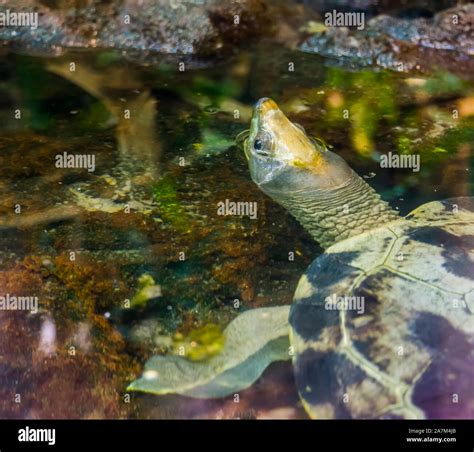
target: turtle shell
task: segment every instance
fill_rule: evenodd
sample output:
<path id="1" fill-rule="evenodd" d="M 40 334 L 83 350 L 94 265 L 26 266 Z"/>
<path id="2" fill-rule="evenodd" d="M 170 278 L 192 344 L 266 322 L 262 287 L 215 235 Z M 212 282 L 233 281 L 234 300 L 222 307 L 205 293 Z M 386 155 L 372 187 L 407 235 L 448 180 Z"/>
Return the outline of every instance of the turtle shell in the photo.
<path id="1" fill-rule="evenodd" d="M 474 198 L 455 198 L 444 201 L 427 203 L 405 217 L 334 245 L 312 263 L 299 282 L 290 314 L 291 340 L 296 383 L 303 403 L 312 418 L 474 418 Z"/>

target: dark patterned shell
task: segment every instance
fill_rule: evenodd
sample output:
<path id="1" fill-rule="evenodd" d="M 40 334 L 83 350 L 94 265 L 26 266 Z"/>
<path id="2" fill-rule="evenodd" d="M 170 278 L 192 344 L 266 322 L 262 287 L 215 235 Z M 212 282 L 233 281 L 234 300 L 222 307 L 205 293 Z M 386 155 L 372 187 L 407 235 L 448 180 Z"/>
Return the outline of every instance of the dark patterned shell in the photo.
<path id="1" fill-rule="evenodd" d="M 474 418 L 474 202 L 472 198 L 455 198 L 445 201 L 425 204 L 403 219 L 334 245 L 312 263 L 299 282 L 290 316 L 296 382 L 305 407 L 311 416 L 317 418 Z"/>

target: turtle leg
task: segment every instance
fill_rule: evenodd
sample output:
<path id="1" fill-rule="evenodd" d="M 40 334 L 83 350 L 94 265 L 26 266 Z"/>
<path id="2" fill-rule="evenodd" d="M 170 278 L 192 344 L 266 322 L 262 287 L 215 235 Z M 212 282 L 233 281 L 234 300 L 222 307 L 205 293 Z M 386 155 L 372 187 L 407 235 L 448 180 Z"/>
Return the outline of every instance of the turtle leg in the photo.
<path id="1" fill-rule="evenodd" d="M 204 362 L 192 362 L 177 356 L 154 356 L 146 363 L 144 371 L 141 377 L 130 384 L 129 390 L 141 391 L 156 394 L 164 394 L 175 393 L 197 398 L 218 398 L 227 396 L 249 387 L 256 381 L 271 362 L 290 359 L 289 350 L 288 325 L 289 305 L 280 307 L 262 308 L 246 311 L 231 322 L 224 331 L 225 344 L 221 353 Z"/>

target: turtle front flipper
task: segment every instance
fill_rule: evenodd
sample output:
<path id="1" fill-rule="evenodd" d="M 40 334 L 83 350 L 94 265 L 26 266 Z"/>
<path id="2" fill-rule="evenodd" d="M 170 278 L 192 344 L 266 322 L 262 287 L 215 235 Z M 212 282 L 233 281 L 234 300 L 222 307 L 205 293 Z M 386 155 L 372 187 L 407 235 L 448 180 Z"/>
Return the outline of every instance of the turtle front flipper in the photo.
<path id="1" fill-rule="evenodd" d="M 204 362 L 193 362 L 177 356 L 154 356 L 146 363 L 144 371 L 140 378 L 131 383 L 128 389 L 156 394 L 167 394 L 174 393 L 199 398 L 218 398 L 227 396 L 249 387 L 256 381 L 271 362 L 290 359 L 289 351 L 288 324 L 289 306 L 253 309 L 245 312 L 232 321 L 224 331 L 225 343 L 221 353 Z"/>

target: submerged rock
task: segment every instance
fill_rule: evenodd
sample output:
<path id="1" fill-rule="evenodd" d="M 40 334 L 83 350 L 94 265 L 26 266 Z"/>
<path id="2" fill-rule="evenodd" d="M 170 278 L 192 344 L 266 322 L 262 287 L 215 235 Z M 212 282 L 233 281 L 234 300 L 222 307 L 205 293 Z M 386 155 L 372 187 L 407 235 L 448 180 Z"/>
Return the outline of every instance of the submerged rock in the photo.
<path id="1" fill-rule="evenodd" d="M 335 9 L 338 11 L 359 11 L 371 16 L 382 14 L 388 14 L 406 17 L 415 14 L 427 16 L 436 12 L 456 5 L 456 0 L 412 0 L 408 1 L 392 0 L 303 0 L 303 3 L 315 11 L 322 13 Z"/>
<path id="2" fill-rule="evenodd" d="M 310 37 L 300 45 L 301 50 L 339 59 L 343 63 L 353 64 L 357 67 L 378 66 L 402 72 L 419 71 L 423 72 L 435 67 L 448 68 L 457 72 L 472 75 L 474 66 L 474 5 L 470 4 L 446 10 L 437 14 L 432 18 L 404 19 L 383 15 L 371 19 L 363 30 L 351 29 L 344 27 L 331 27 Z"/>
<path id="3" fill-rule="evenodd" d="M 69 49 L 99 48 L 121 50 L 127 53 L 132 59 L 147 62 L 152 54 L 162 54 L 188 56 L 196 64 L 210 58 L 229 55 L 253 38 L 262 34 L 265 30 L 265 4 L 260 0 L 248 0 L 225 2 L 217 0 L 201 0 L 197 2 L 178 2 L 170 0 L 136 0 L 104 1 L 98 0 L 70 1 L 50 0 L 46 1 L 28 0 L 0 0 L 0 13 L 13 12 L 38 13 L 38 27 L 10 26 L 0 28 L 0 43 L 14 51 L 32 55 L 49 56 L 59 56 Z"/>

